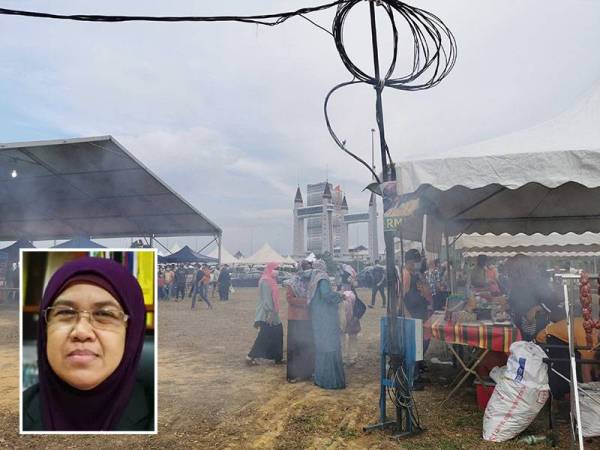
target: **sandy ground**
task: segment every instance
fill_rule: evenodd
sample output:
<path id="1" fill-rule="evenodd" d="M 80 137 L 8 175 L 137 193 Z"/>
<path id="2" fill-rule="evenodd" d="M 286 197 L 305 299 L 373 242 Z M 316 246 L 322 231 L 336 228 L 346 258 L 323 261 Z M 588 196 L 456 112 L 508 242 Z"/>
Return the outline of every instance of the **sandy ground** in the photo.
<path id="1" fill-rule="evenodd" d="M 253 327 L 255 288 L 238 289 L 229 302 L 214 301 L 215 309 L 209 310 L 203 305 L 191 312 L 189 299 L 179 303 L 162 301 L 159 306 L 159 434 L 152 436 L 19 436 L 18 431 L 18 312 L 16 306 L 0 305 L 0 448 L 126 448 L 297 449 L 301 448 L 322 449 L 457 449 L 518 448 L 517 443 L 493 444 L 481 441 L 482 412 L 477 409 L 474 390 L 468 387 L 443 408 L 439 406 L 448 391 L 436 380 L 415 396 L 422 421 L 427 431 L 417 436 L 397 441 L 389 432 L 377 431 L 366 433 L 361 428 L 378 421 L 379 375 L 379 318 L 384 310 L 379 307 L 368 311 L 362 321 L 363 330 L 359 342 L 359 362 L 346 371 L 348 388 L 340 391 L 325 391 L 309 383 L 288 384 L 285 380 L 285 367 L 268 362 L 248 368 L 243 361 L 257 333 Z M 531 433 L 542 434 L 546 431 L 546 416 L 542 414 L 530 428 Z M 561 425 L 562 448 L 568 448 L 566 425 Z M 593 442 L 585 448 L 600 448 L 599 442 Z M 281 313 L 285 325 L 286 308 L 283 304 Z M 432 378 L 436 378 L 436 371 L 432 370 Z"/>

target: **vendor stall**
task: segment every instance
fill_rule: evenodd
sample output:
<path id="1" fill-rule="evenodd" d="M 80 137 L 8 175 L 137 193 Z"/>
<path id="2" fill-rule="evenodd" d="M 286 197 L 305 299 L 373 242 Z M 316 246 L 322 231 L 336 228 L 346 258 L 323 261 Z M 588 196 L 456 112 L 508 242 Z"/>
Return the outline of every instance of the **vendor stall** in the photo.
<path id="1" fill-rule="evenodd" d="M 424 247 L 435 252 L 443 248 L 448 253 L 452 242 L 462 234 L 474 233 L 509 234 L 532 234 L 600 232 L 600 179 L 597 175 L 600 164 L 600 152 L 585 150 L 530 153 L 403 162 L 396 166 L 397 181 L 382 184 L 384 202 L 384 227 L 388 230 L 397 229 L 399 239 L 420 240 L 426 232 Z M 449 338 L 467 343 L 476 348 L 488 349 L 489 339 L 485 346 L 479 347 L 482 335 L 486 336 L 495 329 L 493 322 L 490 330 L 480 324 L 469 326 L 467 319 L 459 323 L 445 316 L 445 321 L 429 321 L 425 328 L 433 336 L 446 336 L 447 330 Z M 464 366 L 468 374 L 474 367 Z M 466 292 L 467 299 L 473 294 Z M 467 339 L 470 333 L 474 339 Z"/>

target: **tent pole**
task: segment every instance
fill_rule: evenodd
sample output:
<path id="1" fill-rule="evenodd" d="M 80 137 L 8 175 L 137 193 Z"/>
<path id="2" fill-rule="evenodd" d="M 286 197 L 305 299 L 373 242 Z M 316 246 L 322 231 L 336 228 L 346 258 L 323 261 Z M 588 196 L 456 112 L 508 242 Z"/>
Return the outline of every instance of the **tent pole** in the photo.
<path id="1" fill-rule="evenodd" d="M 448 279 L 450 283 L 450 290 L 451 294 L 454 293 L 454 270 L 452 270 L 451 266 L 450 257 L 449 240 L 446 223 L 444 226 L 444 233 L 446 249 L 447 270 L 448 272 Z"/>
<path id="2" fill-rule="evenodd" d="M 400 316 L 405 317 L 404 300 L 403 302 L 404 292 L 404 288 L 403 284 L 404 276 L 404 246 L 403 239 L 402 228 L 400 228 L 400 262 L 399 287 L 400 285 L 399 291 L 399 295 L 398 295 L 400 303 Z"/>
<path id="3" fill-rule="evenodd" d="M 218 264 L 220 267 L 221 263 L 221 259 L 222 255 L 221 256 L 222 250 L 222 237 L 220 233 L 218 236 L 217 234 L 218 250 Z"/>
<path id="4" fill-rule="evenodd" d="M 569 352 L 571 379 L 570 391 L 571 413 L 571 427 L 573 436 L 577 442 L 579 449 L 583 450 L 584 446 L 582 432 L 580 404 L 579 401 L 579 392 L 576 365 L 575 346 L 574 322 L 573 305 L 569 297 L 567 282 L 563 276 L 563 290 L 566 318 L 569 346 Z M 573 282 L 576 283 L 575 279 Z"/>

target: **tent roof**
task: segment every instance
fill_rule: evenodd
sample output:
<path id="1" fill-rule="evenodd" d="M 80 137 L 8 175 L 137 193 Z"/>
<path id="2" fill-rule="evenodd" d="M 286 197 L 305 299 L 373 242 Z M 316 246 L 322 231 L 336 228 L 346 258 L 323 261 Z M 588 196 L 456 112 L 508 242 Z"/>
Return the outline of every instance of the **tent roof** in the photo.
<path id="1" fill-rule="evenodd" d="M 148 235 L 162 236 L 205 235 L 221 234 L 221 229 L 192 206 L 150 171 L 111 136 L 0 144 L 0 174 L 0 192 L 0 241 L 24 238 L 35 240 L 67 239 L 81 235 L 102 238 Z M 9 174 L 14 168 L 19 175 L 13 179 Z"/>
<path id="2" fill-rule="evenodd" d="M 600 179 L 597 175 L 597 169 L 600 164 L 600 142 L 596 150 L 573 150 L 542 152 L 514 153 L 475 157 L 462 157 L 401 162 L 396 166 L 399 188 L 399 192 L 410 193 L 429 186 L 440 191 L 446 191 L 458 188 L 477 189 L 492 185 L 497 185 L 512 190 L 518 189 L 529 183 L 539 184 L 547 188 L 556 188 L 566 183 L 574 182 L 589 188 L 600 187 Z"/>
<path id="3" fill-rule="evenodd" d="M 52 248 L 107 248 L 84 237 L 78 237 L 73 239 L 72 239 L 63 243 L 56 245 Z"/>
<path id="4" fill-rule="evenodd" d="M 460 147 L 448 151 L 448 155 L 475 156 L 512 153 L 557 151 L 568 150 L 595 150 L 600 148 L 600 129 L 598 125 L 600 117 L 600 83 L 596 83 L 586 94 L 570 108 L 550 119 L 530 127 L 497 137 L 473 144 Z"/>
<path id="5" fill-rule="evenodd" d="M 296 261 L 289 255 L 284 258 L 284 262 L 288 264 L 296 264 Z"/>
<path id="6" fill-rule="evenodd" d="M 35 248 L 32 242 L 25 240 L 18 240 L 12 244 L 2 249 L 0 249 L 0 253 L 8 254 L 8 259 L 11 261 L 17 261 L 19 258 L 21 248 Z"/>
<path id="7" fill-rule="evenodd" d="M 246 258 L 244 258 L 243 262 L 249 264 L 265 264 L 271 262 L 284 263 L 286 259 L 277 252 L 266 242 L 259 250 L 252 255 Z"/>
<path id="8" fill-rule="evenodd" d="M 236 258 L 228 251 L 223 246 L 221 249 L 221 264 L 235 264 L 239 262 L 237 258 Z M 208 255 L 208 256 L 217 260 L 218 260 L 218 248 L 217 248 L 212 252 Z"/>
<path id="9" fill-rule="evenodd" d="M 200 263 L 215 262 L 218 260 L 195 252 L 187 245 L 177 252 L 167 256 L 159 258 L 159 262 L 164 263 Z"/>
<path id="10" fill-rule="evenodd" d="M 403 226 L 407 239 L 420 240 L 423 222 L 423 214 L 427 214 L 427 236 L 438 236 L 446 223 L 449 236 L 463 233 L 510 233 L 540 234 L 595 231 L 600 231 L 600 178 L 596 175 L 600 164 L 600 151 L 563 151 L 559 152 L 514 154 L 468 158 L 453 158 L 404 162 L 397 165 L 398 181 L 395 188 L 400 194 L 400 205 L 407 205 L 416 199 L 415 211 Z M 384 191 L 389 190 L 390 185 L 384 185 Z"/>

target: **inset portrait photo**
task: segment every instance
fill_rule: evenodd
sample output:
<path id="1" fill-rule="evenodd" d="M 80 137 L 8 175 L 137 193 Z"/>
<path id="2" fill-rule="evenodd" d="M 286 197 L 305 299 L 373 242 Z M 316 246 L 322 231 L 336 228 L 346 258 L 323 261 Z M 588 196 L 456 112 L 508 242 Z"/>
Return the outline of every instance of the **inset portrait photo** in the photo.
<path id="1" fill-rule="evenodd" d="M 20 433 L 157 433 L 156 347 L 156 253 L 154 249 L 124 250 L 44 250 L 34 249 L 21 251 L 21 378 Z"/>

